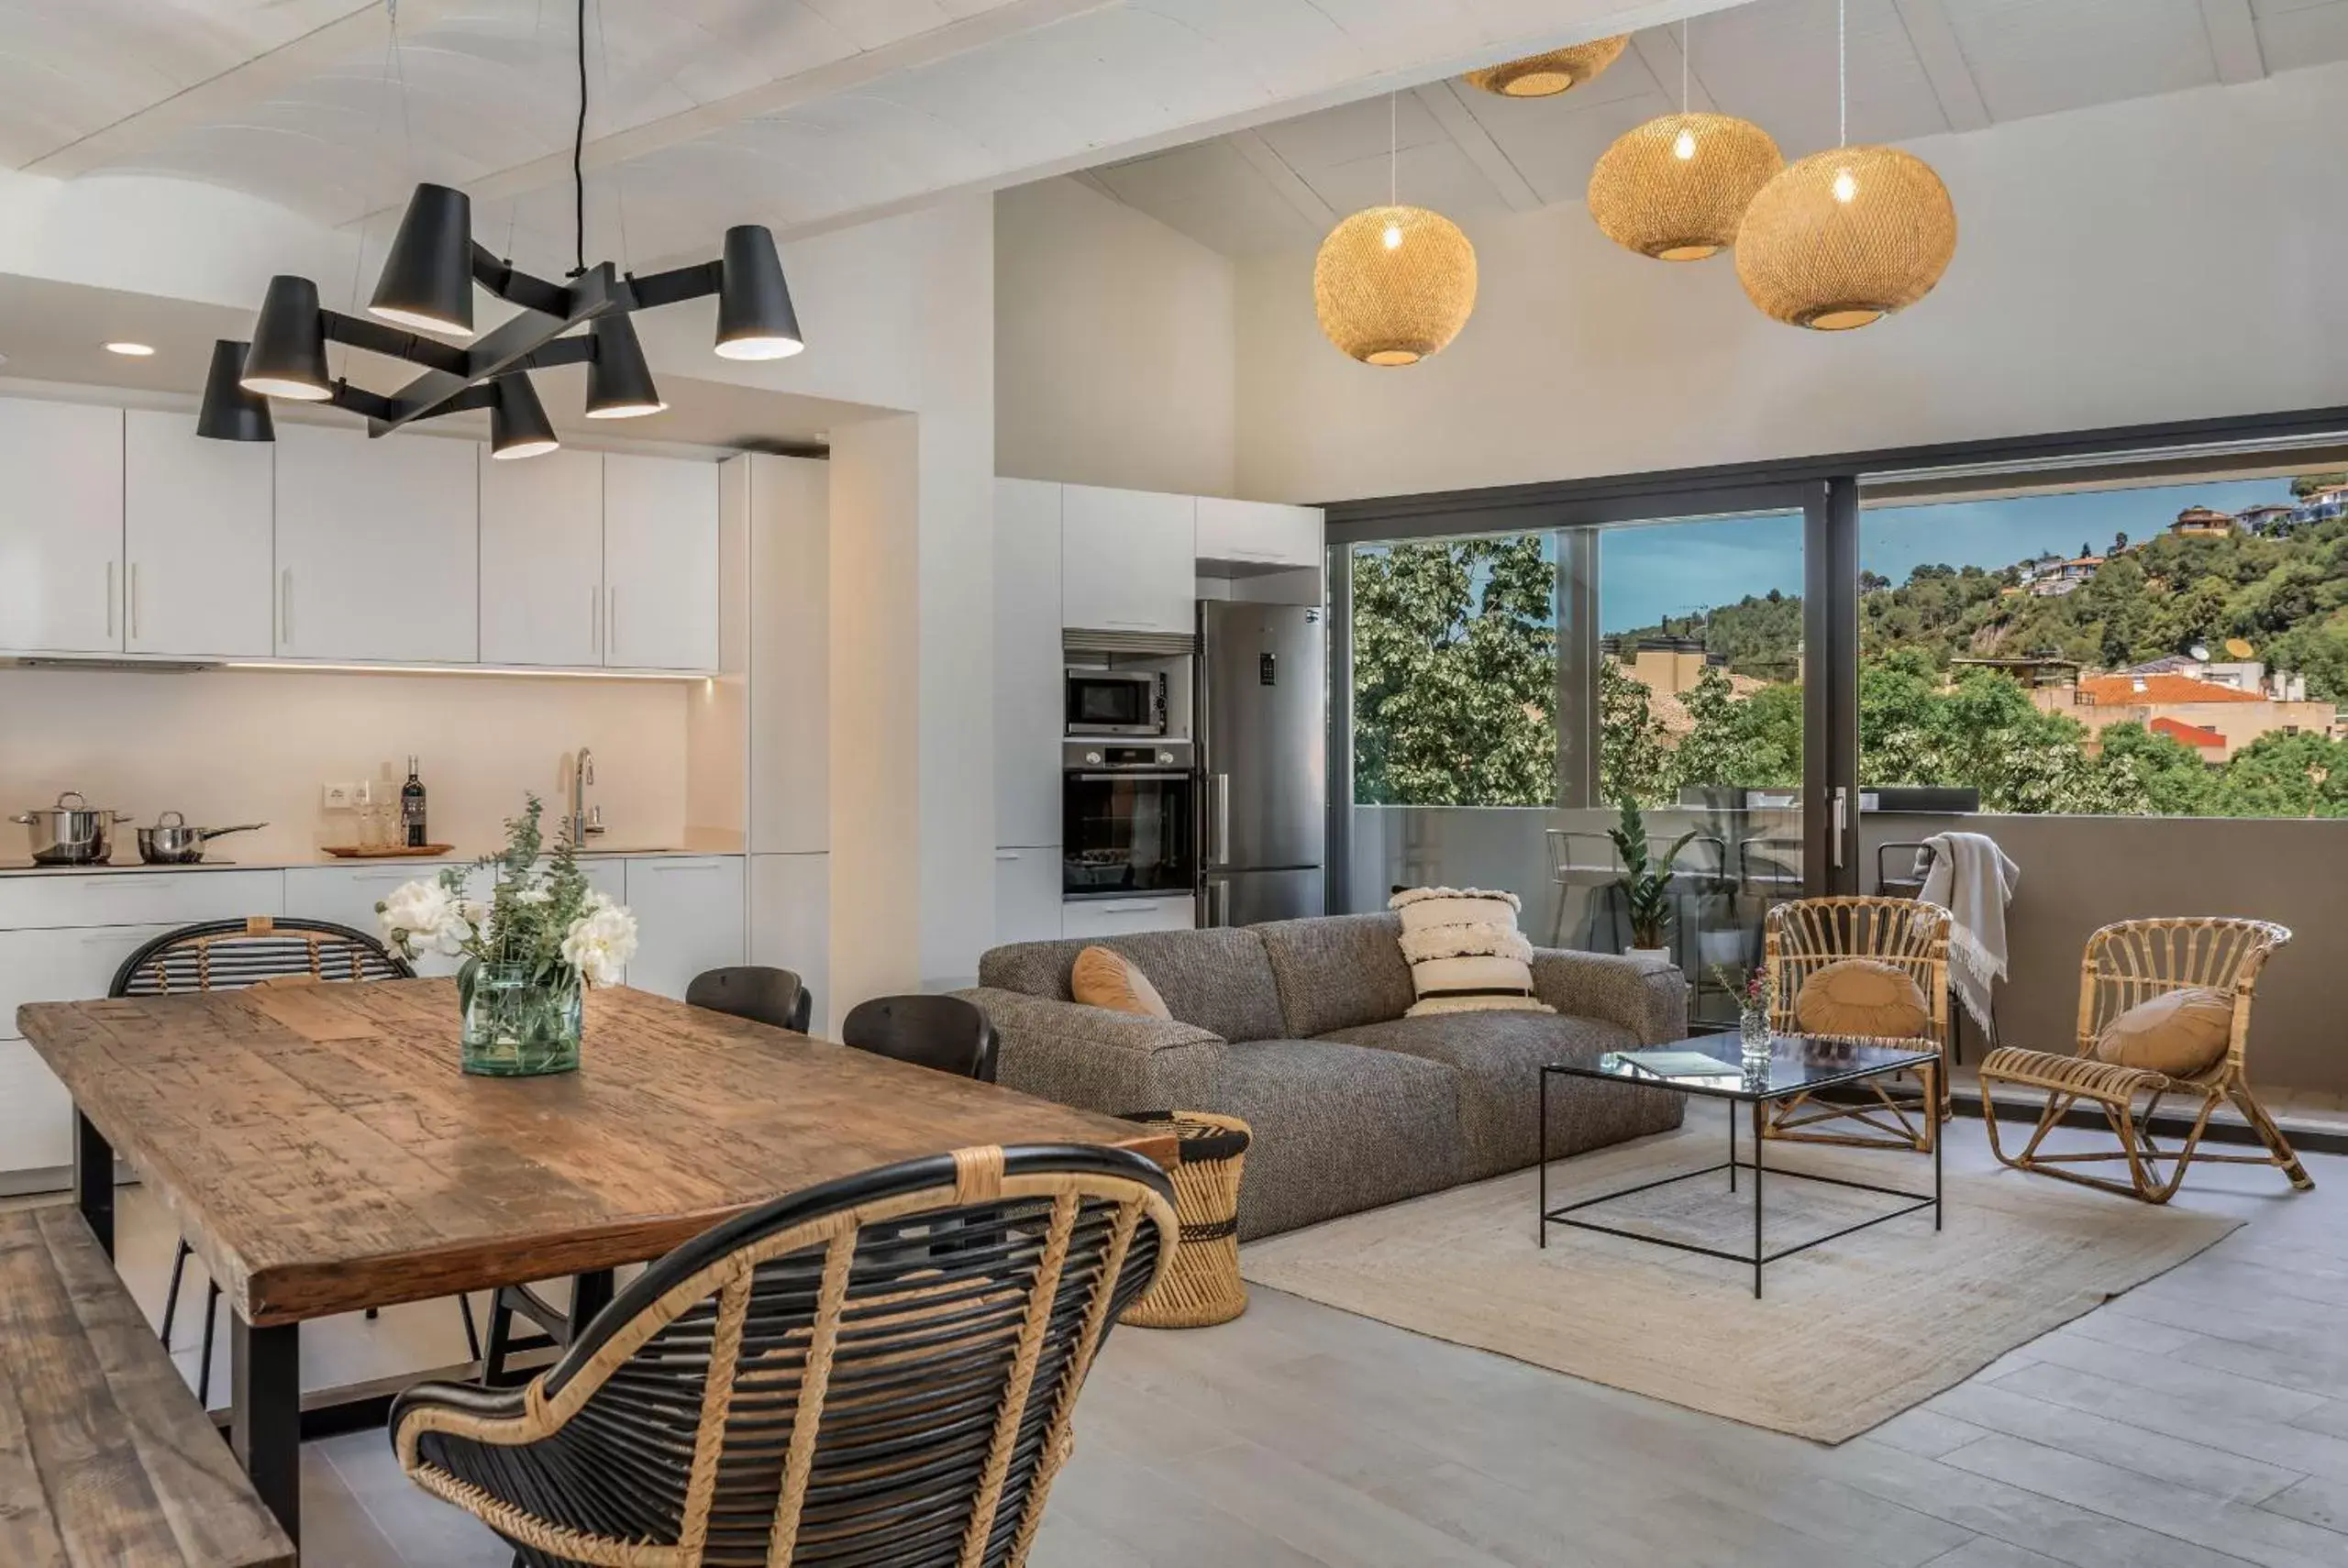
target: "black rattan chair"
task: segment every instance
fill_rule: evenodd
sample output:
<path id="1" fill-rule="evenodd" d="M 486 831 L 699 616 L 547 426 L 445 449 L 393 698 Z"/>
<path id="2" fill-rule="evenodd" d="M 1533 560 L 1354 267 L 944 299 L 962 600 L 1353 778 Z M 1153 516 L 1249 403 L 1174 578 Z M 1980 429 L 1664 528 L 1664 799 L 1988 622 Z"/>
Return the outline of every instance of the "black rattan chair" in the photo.
<path id="1" fill-rule="evenodd" d="M 803 1033 L 808 1031 L 813 999 L 798 975 L 792 970 L 760 966 L 740 966 L 709 970 L 696 977 L 688 987 L 684 999 L 690 1005 L 726 1013 Z"/>
<path id="2" fill-rule="evenodd" d="M 999 1040 L 993 1026 L 980 1009 L 964 999 L 942 995 L 912 995 L 878 998 L 859 1003 L 842 1022 L 841 1040 L 847 1046 L 989 1083 L 996 1080 Z"/>
<path id="3" fill-rule="evenodd" d="M 295 918 L 256 916 L 191 924 L 161 934 L 138 948 L 117 969 L 106 993 L 112 998 L 196 994 L 277 984 L 414 978 L 415 970 L 364 932 L 332 922 Z M 207 1405 L 220 1291 L 216 1282 L 207 1282 L 198 1395 Z M 177 1242 L 160 1335 L 171 1346 L 184 1272 L 193 1249 L 183 1237 Z M 475 1358 L 480 1354 L 478 1332 L 469 1302 L 460 1297 L 468 1344 Z"/>
<path id="4" fill-rule="evenodd" d="M 654 1264 L 583 1329 L 559 1363 L 526 1388 L 500 1393 L 449 1384 L 416 1386 L 394 1402 L 390 1434 L 403 1469 L 425 1490 L 478 1518 L 515 1546 L 527 1568 L 589 1562 L 792 1564 L 796 1568 L 1006 1568 L 1025 1559 L 1055 1475 L 1070 1451 L 1074 1401 L 1115 1319 L 1155 1281 L 1178 1236 L 1168 1177 L 1126 1150 L 1060 1146 L 969 1149 L 913 1160 L 822 1185 L 725 1222 Z M 963 1243 L 941 1257 L 929 1243 L 940 1225 L 959 1226 Z"/>

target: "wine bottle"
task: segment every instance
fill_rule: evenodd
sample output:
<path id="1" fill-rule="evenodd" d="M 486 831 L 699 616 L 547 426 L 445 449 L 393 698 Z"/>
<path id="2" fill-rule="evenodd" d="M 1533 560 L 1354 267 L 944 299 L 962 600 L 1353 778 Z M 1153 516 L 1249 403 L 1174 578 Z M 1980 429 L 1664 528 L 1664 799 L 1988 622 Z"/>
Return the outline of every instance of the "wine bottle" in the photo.
<path id="1" fill-rule="evenodd" d="M 426 845 L 426 792 L 418 774 L 418 759 L 412 754 L 408 760 L 408 775 L 401 790 L 401 817 L 404 845 L 413 848 L 421 848 Z"/>

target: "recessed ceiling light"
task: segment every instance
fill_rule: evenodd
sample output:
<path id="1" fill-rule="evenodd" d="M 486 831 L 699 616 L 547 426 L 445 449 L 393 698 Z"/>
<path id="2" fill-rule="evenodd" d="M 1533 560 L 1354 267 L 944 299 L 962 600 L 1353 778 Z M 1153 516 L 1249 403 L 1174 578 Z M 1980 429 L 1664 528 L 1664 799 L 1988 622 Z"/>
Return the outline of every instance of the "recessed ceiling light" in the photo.
<path id="1" fill-rule="evenodd" d="M 106 350 L 116 355 L 139 358 L 151 357 L 156 351 L 153 346 L 139 342 L 125 340 L 108 341 L 104 346 Z"/>

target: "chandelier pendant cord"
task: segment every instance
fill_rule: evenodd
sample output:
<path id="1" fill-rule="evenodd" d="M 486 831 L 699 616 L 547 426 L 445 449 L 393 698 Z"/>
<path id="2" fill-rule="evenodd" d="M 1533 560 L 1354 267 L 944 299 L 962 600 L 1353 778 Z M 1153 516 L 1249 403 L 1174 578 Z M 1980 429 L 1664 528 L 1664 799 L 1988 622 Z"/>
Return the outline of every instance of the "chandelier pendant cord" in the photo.
<path id="1" fill-rule="evenodd" d="M 388 27 L 386 52 L 381 81 L 386 88 L 396 82 L 407 146 L 406 154 L 409 176 L 414 176 L 412 129 L 407 123 L 404 71 L 399 51 L 398 0 L 387 0 L 385 8 Z M 360 309 L 359 291 L 364 271 L 365 251 L 369 215 L 363 212 L 356 223 L 353 268 L 349 293 L 349 309 L 356 314 Z M 389 107 L 379 100 L 374 133 L 375 140 L 381 141 Z M 347 378 L 352 348 L 338 343 L 340 376 Z M 373 199 L 370 194 L 362 200 L 362 205 Z"/>
<path id="2" fill-rule="evenodd" d="M 1399 146 L 1397 110 L 1398 93 L 1390 90 L 1390 206 L 1399 204 L 1398 149 Z"/>
<path id="3" fill-rule="evenodd" d="M 1847 0 L 1838 0 L 1838 60 L 1839 146 L 1848 147 L 1847 39 Z"/>
<path id="4" fill-rule="evenodd" d="M 583 236 L 584 225 L 583 146 L 588 104 L 588 85 L 586 40 L 587 0 L 578 0 L 576 13 L 577 21 L 576 55 L 578 94 L 578 109 L 575 126 L 572 167 L 574 185 L 574 241 L 575 256 L 574 277 L 585 273 Z"/>
<path id="5" fill-rule="evenodd" d="M 1690 111 L 1691 100 L 1689 88 L 1691 73 L 1690 53 L 1689 38 L 1689 25 L 1687 19 L 1683 18 L 1681 26 L 1682 75 L 1682 114 L 1684 117 Z"/>
<path id="6" fill-rule="evenodd" d="M 623 275 L 630 275 L 632 250 L 629 240 L 626 199 L 625 162 L 616 162 L 612 167 L 612 186 L 615 200 L 620 242 L 619 253 L 620 270 Z M 594 13 L 602 90 L 607 103 L 611 100 L 610 53 L 604 0 L 594 0 Z"/>

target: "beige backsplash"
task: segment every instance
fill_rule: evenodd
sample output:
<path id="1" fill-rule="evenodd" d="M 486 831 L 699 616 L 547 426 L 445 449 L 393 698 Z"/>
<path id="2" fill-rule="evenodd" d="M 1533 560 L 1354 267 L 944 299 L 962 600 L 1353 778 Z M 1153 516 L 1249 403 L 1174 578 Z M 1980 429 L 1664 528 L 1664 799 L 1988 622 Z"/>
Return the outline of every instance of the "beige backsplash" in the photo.
<path id="1" fill-rule="evenodd" d="M 471 854 L 493 847 L 528 790 L 547 798 L 550 820 L 562 812 L 569 756 L 582 744 L 595 752 L 597 783 L 593 792 L 615 847 L 669 847 L 687 842 L 687 704 L 698 683 L 549 678 L 218 669 L 183 674 L 62 669 L 0 669 L 0 819 L 50 801 L 67 788 L 145 823 L 169 808 L 205 826 L 266 819 L 268 829 L 218 841 L 213 858 L 255 860 L 303 857 L 325 843 L 352 841 L 355 819 L 322 812 L 319 788 L 327 781 L 403 778 L 405 755 L 419 754 L 432 837 Z M 27 854 L 23 827 L 0 822 L 0 858 Z M 114 861 L 136 861 L 135 843 L 126 828 Z"/>

